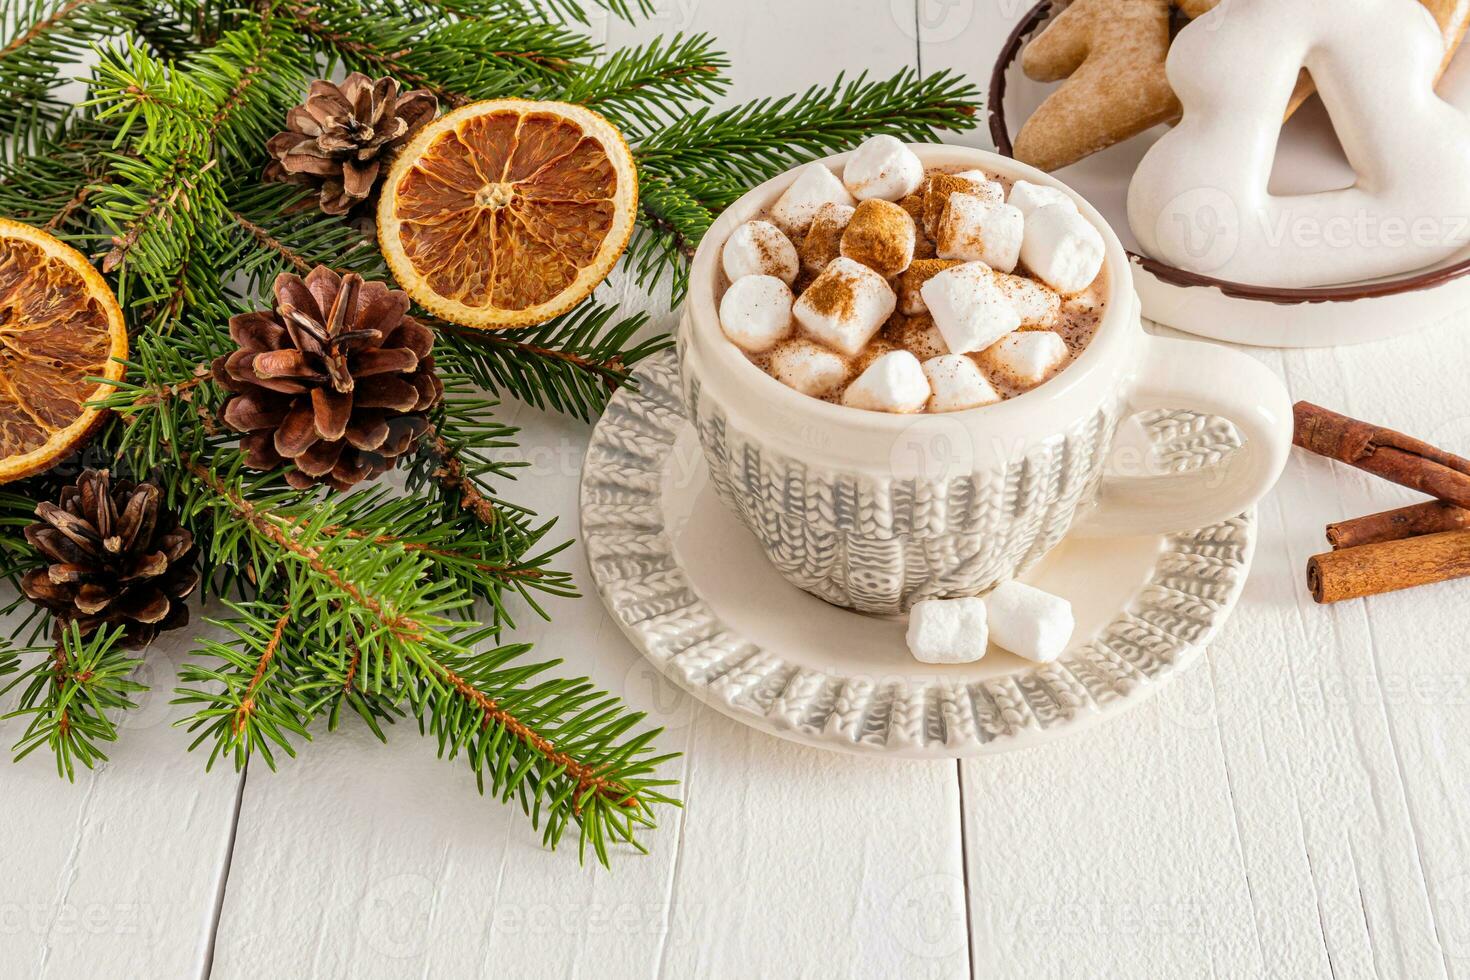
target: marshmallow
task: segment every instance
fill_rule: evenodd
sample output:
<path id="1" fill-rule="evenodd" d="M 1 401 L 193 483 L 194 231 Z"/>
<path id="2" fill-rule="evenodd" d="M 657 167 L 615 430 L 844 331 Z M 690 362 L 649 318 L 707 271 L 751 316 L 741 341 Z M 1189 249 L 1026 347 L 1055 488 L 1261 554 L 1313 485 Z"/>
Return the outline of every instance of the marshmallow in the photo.
<path id="1" fill-rule="evenodd" d="M 1103 298 L 1095 291 L 1089 289 L 1066 298 L 1063 304 L 1063 308 L 1069 316 L 1077 317 L 1094 316 L 1103 312 L 1104 304 Z"/>
<path id="2" fill-rule="evenodd" d="M 1026 389 L 1036 386 L 1049 377 L 1065 360 L 1068 354 L 1067 345 L 1061 336 L 1051 331 L 1034 330 L 1013 332 L 984 350 L 979 358 L 992 376 Z"/>
<path id="3" fill-rule="evenodd" d="M 961 264 L 958 260 L 940 259 L 917 259 L 897 278 L 898 312 L 911 316 L 926 312 L 927 308 L 921 292 L 921 287 L 937 273 Z"/>
<path id="4" fill-rule="evenodd" d="M 887 339 L 881 332 L 864 349 L 860 354 L 849 362 L 850 376 L 857 377 L 876 361 L 888 353 L 902 349 L 901 346 Z"/>
<path id="5" fill-rule="evenodd" d="M 922 361 L 949 353 L 943 337 L 928 314 L 922 313 L 910 316 L 896 315 L 889 320 L 880 336 L 912 353 Z"/>
<path id="6" fill-rule="evenodd" d="M 1016 309 L 1021 321 L 1021 329 L 1046 329 L 1052 327 L 1060 315 L 1061 299 L 1057 293 L 1046 286 L 1026 277 L 996 273 L 996 279 L 1001 290 Z"/>
<path id="7" fill-rule="evenodd" d="M 790 333 L 793 325 L 793 295 L 784 281 L 772 275 L 747 275 L 733 282 L 722 297 L 719 309 L 720 322 L 726 337 L 747 353 L 761 353 L 768 350 Z"/>
<path id="8" fill-rule="evenodd" d="M 993 204 L 971 194 L 954 193 L 942 214 L 936 234 L 937 255 L 942 258 L 984 262 L 992 268 L 1005 273 L 1013 272 L 1021 253 L 1026 220 L 1019 210 L 1007 204 Z"/>
<path id="9" fill-rule="evenodd" d="M 797 339 L 780 344 L 770 355 L 769 368 L 772 375 L 780 382 L 805 395 L 822 398 L 841 386 L 848 376 L 849 366 L 846 360 L 839 355 L 809 340 Z"/>
<path id="10" fill-rule="evenodd" d="M 1059 189 L 1018 179 L 1012 187 L 1008 202 L 1028 216 L 1041 207 L 1051 204 L 1059 204 L 1074 212 L 1078 210 L 1073 198 L 1065 192 Z"/>
<path id="11" fill-rule="evenodd" d="M 1097 276 L 1103 264 L 1105 249 L 1103 238 L 1097 229 L 1075 209 L 1058 204 L 1048 204 L 1037 209 L 1025 218 L 1025 236 L 1020 255 L 1030 272 L 1064 295 L 1078 292 L 1087 287 Z"/>
<path id="12" fill-rule="evenodd" d="M 752 221 L 739 226 L 726 241 L 722 251 L 722 262 L 725 273 L 732 283 L 746 276 L 765 275 L 778 277 L 789 286 L 793 283 L 799 270 L 799 260 L 795 246 L 775 225 L 765 221 Z"/>
<path id="13" fill-rule="evenodd" d="M 921 191 L 908 195 L 896 202 L 909 213 L 917 225 L 922 226 L 924 219 L 924 210 L 925 194 Z"/>
<path id="14" fill-rule="evenodd" d="M 857 200 L 880 199 L 893 202 L 913 193 L 924 180 L 924 167 L 918 157 L 904 144 L 892 136 L 878 135 L 868 139 L 857 148 L 846 164 L 843 175 L 843 184 Z"/>
<path id="15" fill-rule="evenodd" d="M 874 198 L 859 204 L 841 237 L 840 246 L 841 255 L 855 260 L 872 269 L 887 280 L 906 270 L 912 262 L 916 238 L 916 227 L 908 213 L 897 204 Z"/>
<path id="16" fill-rule="evenodd" d="M 814 275 L 820 273 L 831 261 L 839 256 L 841 237 L 855 213 L 855 208 L 848 205 L 828 203 L 822 205 L 816 212 L 809 229 L 798 250 L 802 269 Z"/>
<path id="17" fill-rule="evenodd" d="M 925 183 L 923 191 L 923 211 L 922 224 L 927 235 L 931 238 L 937 237 L 939 222 L 953 193 L 966 193 L 994 203 L 1001 203 L 1004 199 L 992 200 L 995 193 L 986 186 L 990 183 L 979 170 L 971 172 L 980 174 L 981 180 L 976 180 L 958 175 L 942 173 L 931 174 Z"/>
<path id="18" fill-rule="evenodd" d="M 973 186 L 969 193 L 995 204 L 1004 203 L 1006 199 L 1006 193 L 1002 184 L 991 179 L 987 173 L 979 169 L 960 172 L 955 174 L 956 178 L 969 181 Z"/>
<path id="19" fill-rule="evenodd" d="M 922 411 L 931 394 L 929 384 L 921 364 L 913 354 L 903 350 L 897 350 L 881 355 L 846 388 L 841 399 L 843 405 L 854 408 L 904 414 Z"/>
<path id="20" fill-rule="evenodd" d="M 897 297 L 882 276 L 852 259 L 840 257 L 831 262 L 818 278 L 797 299 L 793 311 L 796 318 L 814 339 L 849 357 L 857 355 L 894 311 Z"/>
<path id="21" fill-rule="evenodd" d="M 817 211 L 823 203 L 834 203 L 853 206 L 856 202 L 833 172 L 824 164 L 818 161 L 807 164 L 799 169 L 796 177 L 772 208 L 770 214 L 771 220 L 790 236 L 806 234 Z"/>
<path id="22" fill-rule="evenodd" d="M 969 262 L 943 270 L 922 285 L 921 294 L 950 352 L 965 353 L 986 349 L 1019 327 L 1020 318 L 1015 308 L 998 286 L 994 272 L 982 262 Z"/>
<path id="23" fill-rule="evenodd" d="M 947 354 L 924 361 L 923 368 L 932 392 L 926 408 L 931 413 L 953 412 L 993 404 L 1000 401 L 1002 397 L 989 382 L 971 357 L 963 354 Z"/>
<path id="24" fill-rule="evenodd" d="M 1075 622 L 1071 604 L 1063 599 L 1017 581 L 1009 581 L 997 587 L 986 599 L 991 639 L 1000 647 L 1016 655 L 1035 662 L 1046 663 L 1054 661 L 1065 649 L 1075 629 Z"/>
<path id="25" fill-rule="evenodd" d="M 906 639 L 910 652 L 918 661 L 933 664 L 955 664 L 976 662 L 987 652 L 989 635 L 988 616 L 984 601 L 976 598 L 926 600 L 916 603 L 910 610 Z"/>

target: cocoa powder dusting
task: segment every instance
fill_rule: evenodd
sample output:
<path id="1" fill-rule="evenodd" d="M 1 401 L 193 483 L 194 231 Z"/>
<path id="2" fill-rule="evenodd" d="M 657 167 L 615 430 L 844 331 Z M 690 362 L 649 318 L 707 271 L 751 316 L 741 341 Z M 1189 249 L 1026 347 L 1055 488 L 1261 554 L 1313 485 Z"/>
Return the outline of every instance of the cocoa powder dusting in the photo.
<path id="1" fill-rule="evenodd" d="M 803 297 L 813 310 L 823 316 L 851 317 L 855 308 L 855 291 L 859 282 L 855 276 L 829 268 L 803 293 Z"/>

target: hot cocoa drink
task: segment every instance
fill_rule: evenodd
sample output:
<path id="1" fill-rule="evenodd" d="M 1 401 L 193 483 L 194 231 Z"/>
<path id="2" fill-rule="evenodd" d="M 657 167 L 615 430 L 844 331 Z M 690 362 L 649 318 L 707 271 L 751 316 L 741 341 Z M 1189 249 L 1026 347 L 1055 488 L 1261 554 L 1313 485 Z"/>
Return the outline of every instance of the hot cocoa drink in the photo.
<path id="1" fill-rule="evenodd" d="M 780 382 L 806 395 L 858 409 L 896 413 L 947 412 L 979 407 L 1022 394 L 1052 378 L 1088 346 L 1102 319 L 1107 291 L 1103 239 L 1065 192 L 972 170 L 953 173 L 926 169 L 908 148 L 892 137 L 874 137 L 854 151 L 840 177 L 823 163 L 808 164 L 763 218 L 742 224 L 726 241 L 721 258 L 726 281 L 718 312 L 725 335 L 756 365 Z"/>

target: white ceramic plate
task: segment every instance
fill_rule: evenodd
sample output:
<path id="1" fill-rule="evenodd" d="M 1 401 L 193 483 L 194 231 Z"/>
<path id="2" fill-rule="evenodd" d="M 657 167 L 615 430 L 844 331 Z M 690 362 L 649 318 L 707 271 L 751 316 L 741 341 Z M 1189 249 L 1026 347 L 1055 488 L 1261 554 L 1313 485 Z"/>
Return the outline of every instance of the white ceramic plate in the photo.
<path id="1" fill-rule="evenodd" d="M 1175 269 L 1140 259 L 1126 216 L 1127 187 L 1140 158 L 1167 129 L 1159 127 L 1055 173 L 1095 205 L 1133 255 L 1134 280 L 1147 318 L 1198 335 L 1249 345 L 1280 347 L 1322 347 L 1370 342 L 1412 332 L 1470 308 L 1470 255 L 1461 254 L 1435 268 L 1394 279 L 1319 290 L 1263 290 L 1241 284 L 1179 285 Z M 1354 179 L 1320 99 L 1311 99 L 1283 128 L 1270 188 L 1276 193 L 1295 193 L 1345 186 Z M 991 132 L 1001 152 L 1009 153 L 1009 139 L 1056 85 L 1031 81 L 1020 69 L 1018 55 L 1023 39 L 1038 30 L 1052 4 L 1043 2 L 1023 17 L 1010 42 L 1003 47 L 991 84 Z M 1470 111 L 1470 57 L 1462 50 L 1438 86 L 1445 100 Z"/>
<path id="2" fill-rule="evenodd" d="M 947 758 L 1006 750 L 1053 738 L 1137 705 L 1193 660 L 1229 616 L 1248 573 L 1255 541 L 1255 514 L 1174 536 L 1063 542 L 1025 580 L 1071 600 L 1079 623 L 1073 646 L 1055 664 L 1035 666 L 994 648 L 975 665 L 939 666 L 917 663 L 906 650 L 903 620 L 871 617 L 834 607 L 784 582 L 710 487 L 697 437 L 682 415 L 675 354 L 668 351 L 638 368 L 639 389 L 617 393 L 594 431 L 581 478 L 581 522 L 593 580 L 606 607 L 633 644 L 665 675 L 701 701 L 757 729 L 820 748 L 918 758 Z M 1167 467 L 1197 467 L 1240 445 L 1229 423 L 1188 413 L 1154 413 L 1140 432 Z"/>

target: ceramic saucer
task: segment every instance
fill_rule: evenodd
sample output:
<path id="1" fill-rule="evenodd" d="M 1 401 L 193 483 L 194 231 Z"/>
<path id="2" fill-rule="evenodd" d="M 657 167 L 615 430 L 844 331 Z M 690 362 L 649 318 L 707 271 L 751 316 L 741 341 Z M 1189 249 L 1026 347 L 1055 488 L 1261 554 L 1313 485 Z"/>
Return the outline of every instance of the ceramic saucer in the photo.
<path id="1" fill-rule="evenodd" d="M 768 564 L 754 539 L 725 508 L 709 483 L 697 437 L 682 413 L 675 355 L 671 350 L 640 365 L 637 389 L 617 392 L 593 433 L 581 479 L 581 523 L 593 581 L 607 609 L 636 648 L 666 676 L 700 701 L 757 729 L 819 748 L 917 758 L 945 758 L 1001 751 L 1048 740 L 1136 706 L 1193 661 L 1229 616 L 1247 576 L 1255 542 L 1255 513 L 1183 534 L 1107 540 L 1066 540 L 1024 578 L 1073 602 L 1079 626 L 1071 648 L 1053 665 L 1032 665 L 993 647 L 977 664 L 940 666 L 916 663 L 905 648 L 903 620 L 867 616 L 832 606 L 790 585 Z M 1230 423 L 1189 413 L 1151 413 L 1137 430 L 1161 464 L 1177 470 L 1205 465 L 1240 444 Z"/>

